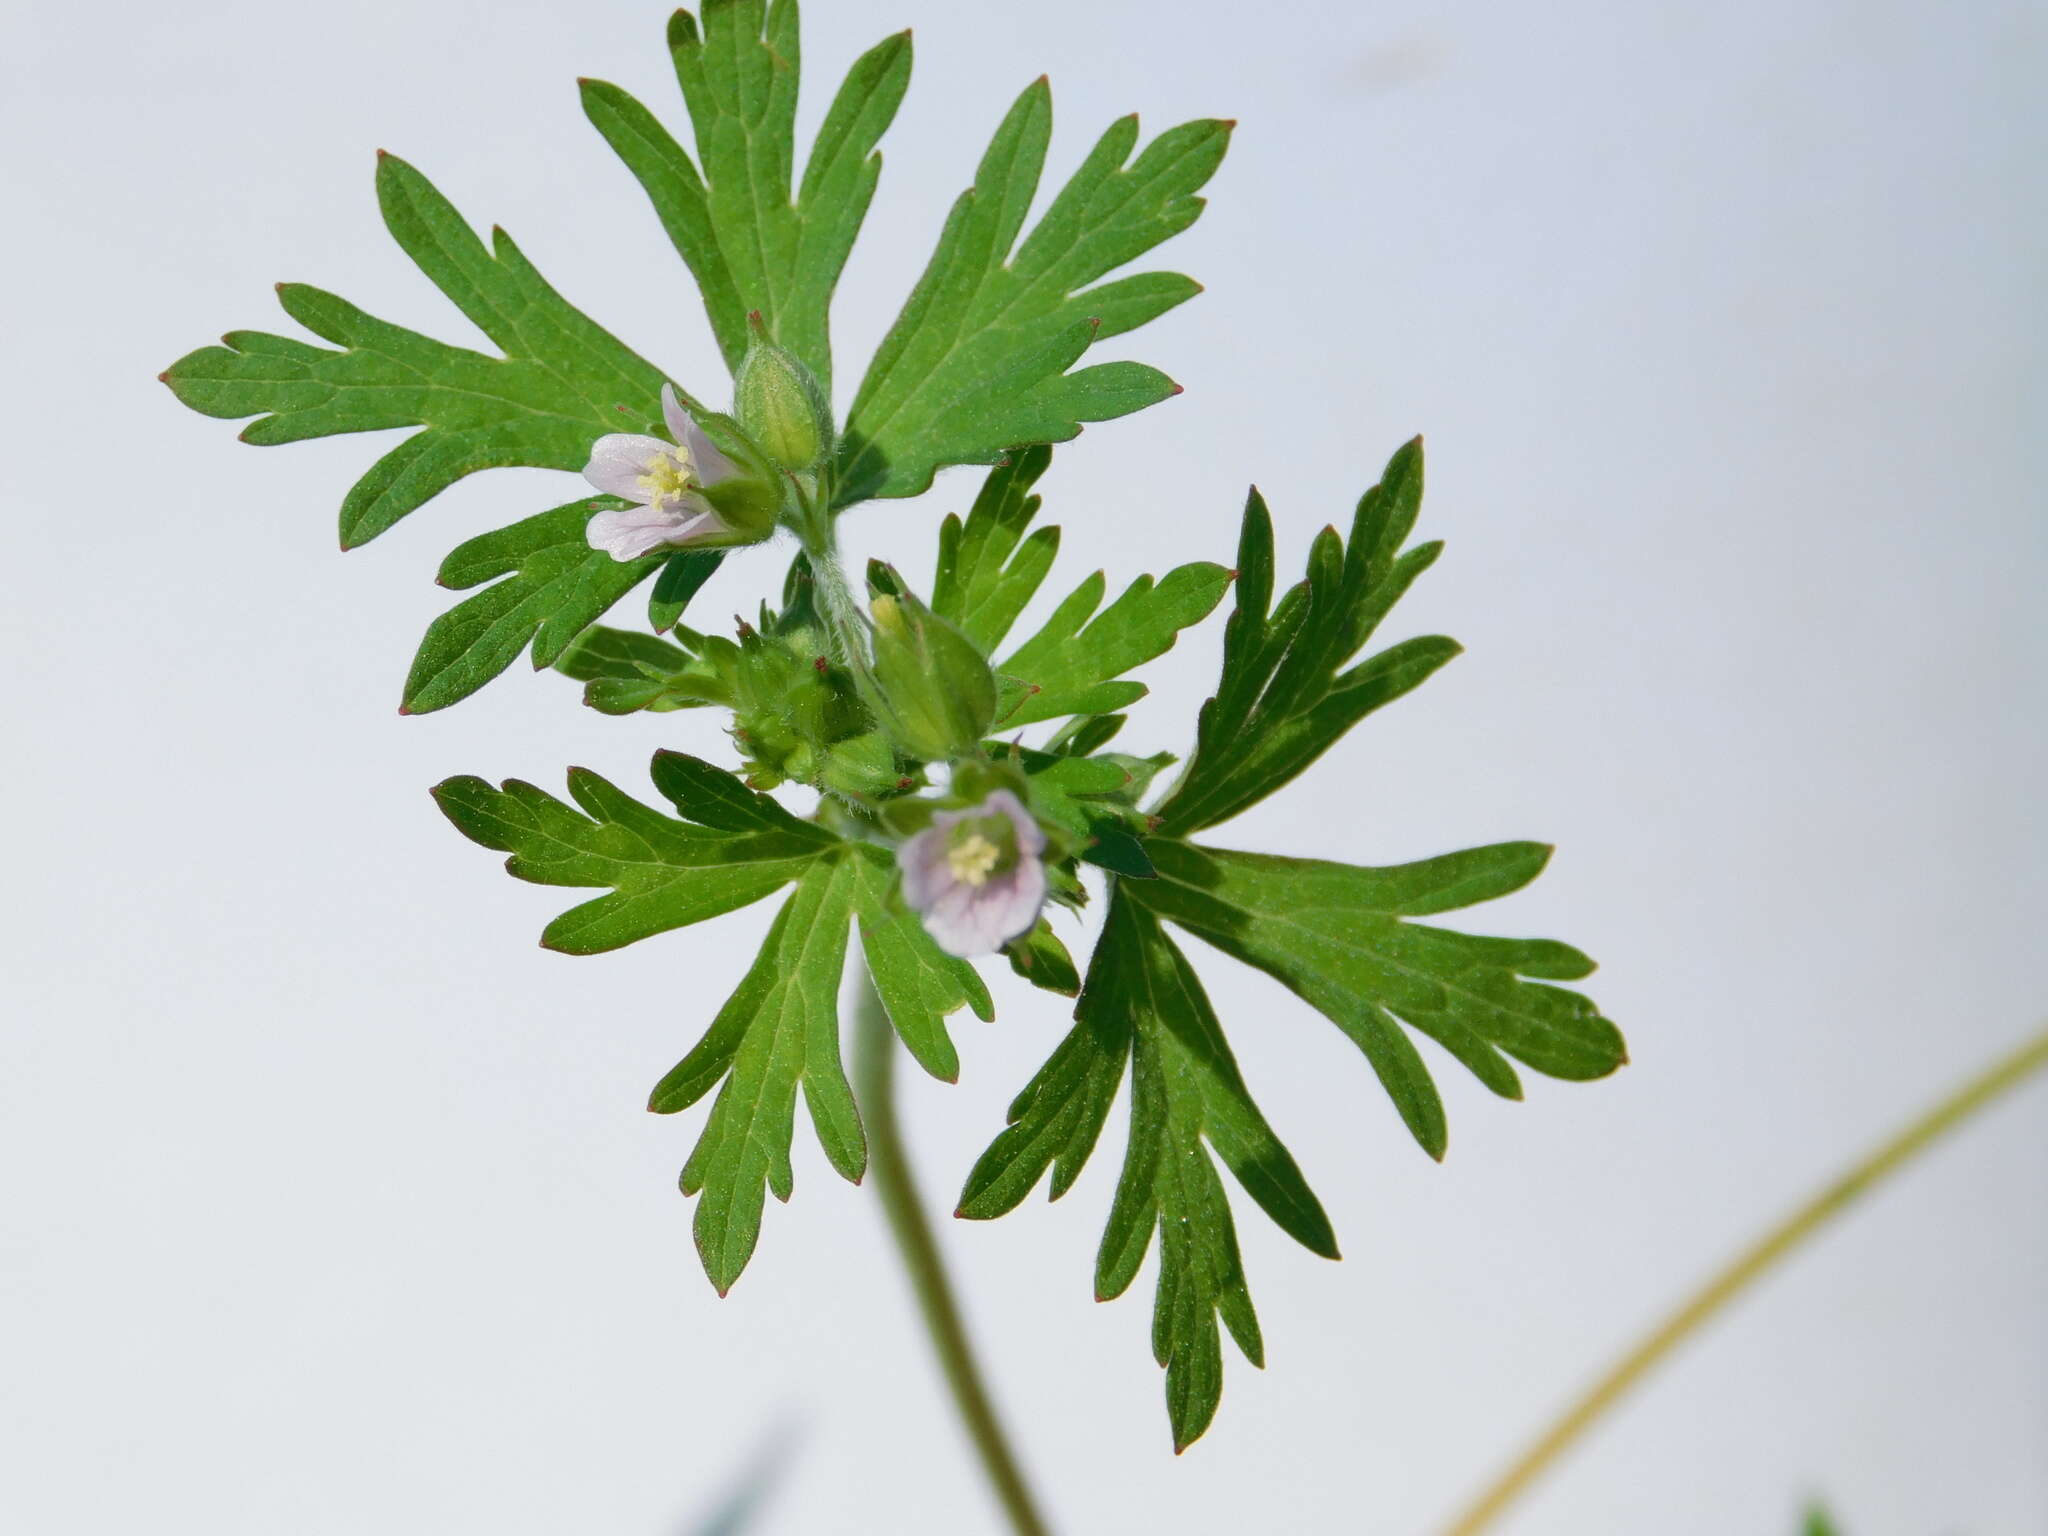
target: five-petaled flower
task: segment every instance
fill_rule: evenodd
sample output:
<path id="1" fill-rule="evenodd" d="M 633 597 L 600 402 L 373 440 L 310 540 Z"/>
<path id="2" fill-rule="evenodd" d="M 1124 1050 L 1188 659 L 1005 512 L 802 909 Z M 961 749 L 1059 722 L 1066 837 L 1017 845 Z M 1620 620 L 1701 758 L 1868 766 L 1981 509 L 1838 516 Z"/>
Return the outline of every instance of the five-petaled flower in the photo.
<path id="1" fill-rule="evenodd" d="M 1045 834 L 1014 793 L 998 788 L 975 806 L 935 814 L 930 825 L 900 845 L 897 852 L 904 896 L 942 950 L 961 958 L 993 953 L 1035 927 L 1047 893 L 1047 878 L 1041 857 L 1046 845 Z"/>
<path id="2" fill-rule="evenodd" d="M 671 385 L 664 384 L 661 397 L 663 415 L 674 442 L 637 434 L 608 434 L 595 441 L 583 476 L 600 491 L 638 503 L 632 507 L 599 512 L 586 526 L 588 544 L 622 562 L 633 560 L 663 546 L 681 546 L 722 540 L 731 530 L 701 492 L 739 473 L 731 461 L 700 429 L 678 401 Z"/>

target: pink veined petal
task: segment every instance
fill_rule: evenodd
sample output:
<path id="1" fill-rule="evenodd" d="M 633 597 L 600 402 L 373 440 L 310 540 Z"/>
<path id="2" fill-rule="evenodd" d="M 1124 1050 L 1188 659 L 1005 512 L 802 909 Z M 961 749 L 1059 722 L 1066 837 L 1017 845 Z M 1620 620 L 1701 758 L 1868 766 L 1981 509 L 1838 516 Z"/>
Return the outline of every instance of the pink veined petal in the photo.
<path id="1" fill-rule="evenodd" d="M 983 915 L 975 898 L 979 893 L 962 882 L 945 891 L 931 907 L 920 914 L 924 927 L 942 951 L 959 958 L 970 958 L 993 952 L 997 946 L 987 943 Z"/>
<path id="2" fill-rule="evenodd" d="M 933 824 L 905 841 L 896 851 L 905 902 L 920 912 L 932 905 L 947 887 L 952 878 L 946 859 L 946 826 L 941 824 L 945 819 L 943 815 L 935 818 Z"/>
<path id="3" fill-rule="evenodd" d="M 664 382 L 660 396 L 663 419 L 674 442 L 688 446 L 688 433 L 692 424 L 691 418 L 681 405 L 672 384 Z"/>
<path id="4" fill-rule="evenodd" d="M 1027 933 L 1037 924 L 1047 896 L 1048 882 L 1043 864 L 1035 855 L 1021 859 L 1014 870 L 983 888 L 984 914 L 995 936 L 989 953 Z"/>
<path id="5" fill-rule="evenodd" d="M 583 471 L 584 478 L 597 489 L 605 493 L 644 503 L 649 498 L 638 482 L 650 462 L 670 452 L 670 445 L 656 438 L 635 434 L 610 434 L 598 438 L 592 445 L 590 458 Z"/>
<path id="6" fill-rule="evenodd" d="M 737 471 L 731 460 L 702 431 L 686 413 L 683 418 L 686 429 L 678 440 L 689 452 L 696 467 L 696 477 L 699 484 L 708 487 L 734 477 Z"/>
<path id="7" fill-rule="evenodd" d="M 725 533 L 728 528 L 713 508 L 701 497 L 689 492 L 675 505 L 670 515 L 680 518 L 665 542 L 675 545 L 683 545 Z"/>
<path id="8" fill-rule="evenodd" d="M 672 541 L 683 520 L 670 512 L 645 506 L 600 511 L 586 524 L 586 540 L 592 548 L 608 553 L 615 561 L 624 562 L 636 559 Z"/>
<path id="9" fill-rule="evenodd" d="M 1036 859 L 1025 859 L 1013 871 L 978 888 L 960 884 L 945 892 L 922 916 L 927 929 L 942 950 L 961 959 L 997 953 L 1005 944 L 1029 931 L 1036 923 L 1044 901 L 1046 882 L 1043 867 Z"/>

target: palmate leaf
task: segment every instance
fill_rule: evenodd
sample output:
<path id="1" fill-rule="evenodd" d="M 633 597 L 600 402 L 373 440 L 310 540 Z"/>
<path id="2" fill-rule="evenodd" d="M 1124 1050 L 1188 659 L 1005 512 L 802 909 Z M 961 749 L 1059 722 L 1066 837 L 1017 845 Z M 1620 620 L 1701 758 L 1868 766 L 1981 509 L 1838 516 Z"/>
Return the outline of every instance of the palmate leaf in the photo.
<path id="1" fill-rule="evenodd" d="M 965 522 L 950 512 L 941 525 L 939 557 L 932 590 L 931 609 L 954 623 L 987 654 L 1001 644 L 1049 572 L 1059 546 L 1059 528 L 1043 526 L 1024 537 L 1043 500 L 1031 491 L 1050 463 L 1051 447 L 1041 445 L 1021 450 L 990 470 Z"/>
<path id="2" fill-rule="evenodd" d="M 1106 716 L 1144 696 L 1148 689 L 1121 676 L 1172 647 L 1180 631 L 1208 617 L 1231 582 L 1231 573 L 1214 563 L 1196 562 L 1173 569 L 1162 580 L 1141 575 L 1106 610 L 1101 608 L 1107 580 L 1097 571 L 1063 601 L 1036 633 L 996 666 L 1003 685 L 995 726 L 1004 730 L 1069 715 Z M 1048 575 L 1059 545 L 1059 529 L 1047 525 L 1025 535 L 1042 502 L 1031 490 L 1050 463 L 1051 447 L 1042 445 L 1016 452 L 991 469 L 965 521 L 950 513 L 942 525 L 939 557 L 933 583 L 932 610 L 956 624 L 986 653 L 999 646 Z"/>
<path id="3" fill-rule="evenodd" d="M 837 1002 L 854 893 L 854 864 L 837 854 L 814 860 L 777 917 L 757 959 L 701 1041 L 653 1090 L 648 1107 L 659 1114 L 685 1109 L 724 1081 L 702 1135 L 680 1178 L 683 1193 L 700 1196 L 694 1219 L 694 1236 L 706 1273 L 722 1296 L 730 1289 L 755 1249 L 767 1189 L 787 1201 L 794 1187 L 790 1159 L 796 1093 L 800 1084 L 821 1145 L 835 1170 L 857 1183 L 866 1167 L 866 1140 L 839 1054 Z"/>
<path id="4" fill-rule="evenodd" d="M 1461 651 L 1456 642 L 1437 635 L 1404 641 L 1344 670 L 1413 581 L 1435 561 L 1443 546 L 1435 542 L 1401 551 L 1418 514 L 1422 490 L 1422 446 L 1418 438 L 1395 453 L 1382 478 L 1358 503 L 1348 542 L 1326 528 L 1312 544 L 1307 577 L 1270 610 L 1274 571 L 1272 523 L 1262 498 L 1253 490 L 1244 515 L 1235 608 L 1226 628 L 1222 677 L 1216 695 L 1201 710 L 1196 748 L 1169 793 L 1155 809 L 1166 835 L 1186 836 L 1235 816 L 1295 778 L 1364 717 L 1415 688 Z"/>
<path id="5" fill-rule="evenodd" d="M 610 893 L 559 916 L 543 931 L 542 946 L 573 954 L 599 953 L 744 907 L 799 877 L 839 842 L 831 832 L 792 816 L 770 798 L 749 789 L 732 775 L 683 753 L 660 752 L 649 770 L 657 787 L 687 822 L 650 809 L 587 769 L 571 769 L 568 780 L 574 807 L 516 779 L 496 788 L 476 776 L 451 777 L 433 790 L 437 803 L 458 829 L 480 845 L 508 853 L 507 870 L 516 877 L 542 884 L 610 888 Z"/>
<path id="6" fill-rule="evenodd" d="M 722 1296 L 737 1281 L 756 1247 L 767 1192 L 786 1202 L 794 1189 L 791 1162 L 795 1101 L 800 1087 L 826 1158 L 841 1175 L 857 1183 L 866 1167 L 866 1140 L 840 1057 L 838 1002 L 850 918 L 859 918 L 865 959 L 892 1022 L 915 1058 L 943 1080 L 957 1079 L 958 1057 L 942 1023 L 946 1015 L 969 1004 L 983 1020 L 994 1017 L 990 998 L 971 967 L 940 952 L 913 915 L 889 907 L 890 855 L 869 845 L 842 844 L 813 859 L 774 923 L 755 962 L 698 1044 L 653 1090 L 648 1107 L 658 1113 L 678 1112 L 720 1088 L 702 1135 L 681 1176 L 683 1193 L 699 1196 L 693 1230 L 705 1272 Z"/>
<path id="7" fill-rule="evenodd" d="M 595 511 L 629 504 L 612 497 L 586 497 L 463 543 L 444 560 L 437 577 L 441 585 L 462 590 L 503 577 L 441 616 L 429 627 L 406 682 L 402 713 L 425 713 L 460 701 L 508 668 L 530 641 L 535 668 L 553 666 L 572 643 L 625 593 L 666 563 L 661 553 L 622 563 L 588 545 L 584 529 Z M 720 552 L 699 556 L 715 568 Z"/>
<path id="8" fill-rule="evenodd" d="M 1003 730 L 1070 715 L 1104 715 L 1123 708 L 1146 695 L 1146 685 L 1124 679 L 1122 675 L 1170 650 L 1181 630 L 1199 622 L 1212 612 L 1231 582 L 1230 571 L 1211 562 L 1195 562 L 1173 569 L 1157 581 L 1141 575 L 1112 603 L 1098 613 L 1107 585 L 1102 572 L 1092 574 L 1058 606 L 1039 631 L 996 667 L 1003 684 L 996 725 Z"/>
<path id="9" fill-rule="evenodd" d="M 557 671 L 586 683 L 583 703 L 603 714 L 622 715 L 641 711 L 666 712 L 715 704 L 731 707 L 735 692 L 716 657 L 738 653 L 733 642 L 677 628 L 674 640 L 597 625 L 585 631 L 555 662 Z"/>
<path id="10" fill-rule="evenodd" d="M 1587 1081 L 1607 1075 L 1627 1060 L 1622 1036 L 1587 996 L 1546 982 L 1582 980 L 1595 969 L 1584 953 L 1556 941 L 1482 937 L 1409 921 L 1498 898 L 1524 887 L 1542 871 L 1551 849 L 1534 843 L 1497 844 L 1385 869 L 1218 850 L 1155 836 L 1144 843 L 1158 878 L 1120 884 L 1120 894 L 1282 982 L 1336 1023 L 1366 1056 L 1411 1132 L 1432 1157 L 1442 1158 L 1448 1141 L 1443 1107 L 1423 1060 L 1396 1020 L 1434 1039 L 1498 1095 L 1519 1099 L 1522 1088 L 1508 1056 L 1547 1076 Z"/>
<path id="11" fill-rule="evenodd" d="M 1203 208 L 1197 193 L 1222 161 L 1232 124 L 1200 120 L 1167 131 L 1131 160 L 1140 134 L 1135 116 L 1113 123 L 1022 244 L 1017 244 L 1042 172 L 1051 129 L 1051 91 L 1042 77 L 1025 90 L 999 127 L 968 190 L 954 203 L 937 250 L 874 359 L 850 410 L 838 463 L 836 504 L 920 494 L 945 465 L 994 462 L 1012 447 L 1069 440 L 1088 422 L 1116 418 L 1169 397 L 1179 388 L 1155 369 L 1125 361 L 1068 371 L 1094 341 L 1130 331 L 1195 295 L 1199 285 L 1177 274 L 1145 273 L 1087 287 L 1191 224 Z"/>
<path id="12" fill-rule="evenodd" d="M 961 1197 L 959 1215 L 983 1220 L 1012 1210 L 1051 1169 L 1053 1199 L 1068 1190 L 1098 1138 L 1128 1059 L 1132 1076 L 1131 1130 L 1123 1169 L 1097 1259 L 1095 1289 L 1100 1300 L 1122 1295 L 1135 1277 L 1157 1228 L 1161 1250 L 1153 1329 L 1154 1358 L 1166 1369 L 1167 1405 L 1177 1451 L 1208 1428 L 1221 1394 L 1220 1320 L 1252 1363 L 1263 1365 L 1263 1345 L 1242 1271 L 1229 1203 L 1211 1160 L 1211 1150 L 1282 1229 L 1319 1255 L 1338 1257 L 1330 1223 L 1294 1161 L 1253 1103 L 1197 977 L 1152 915 L 1128 901 L 1118 886 L 1067 1038 L 1009 1109 L 1010 1125 L 975 1165 Z"/>
<path id="13" fill-rule="evenodd" d="M 766 333 L 805 362 L 829 391 L 831 374 L 828 314 L 832 294 L 872 197 L 882 162 L 874 146 L 894 118 L 912 68 L 909 33 L 887 38 L 856 61 L 825 117 L 794 198 L 795 111 L 800 77 L 799 9 L 794 0 L 707 0 L 700 23 L 686 10 L 673 13 L 667 39 L 694 128 L 696 162 L 648 109 L 619 87 L 593 80 L 580 81 L 585 112 L 641 183 L 672 243 L 691 269 L 727 365 L 736 370 L 749 345 L 748 313 L 759 313 Z"/>
<path id="14" fill-rule="evenodd" d="M 379 203 L 391 234 L 434 283 L 505 355 L 494 357 L 439 341 L 371 316 L 334 295 L 299 283 L 279 285 L 279 297 L 288 314 L 342 351 L 262 332 L 238 331 L 175 362 L 163 377 L 182 402 L 211 417 L 259 417 L 242 432 L 243 441 L 268 445 L 327 435 L 421 426 L 374 465 L 344 498 L 339 526 L 344 549 L 367 542 L 468 473 L 500 465 L 580 470 L 597 435 L 652 428 L 664 375 L 560 297 L 531 266 L 502 229 L 488 248 L 422 174 L 394 156 L 380 155 L 376 178 Z"/>

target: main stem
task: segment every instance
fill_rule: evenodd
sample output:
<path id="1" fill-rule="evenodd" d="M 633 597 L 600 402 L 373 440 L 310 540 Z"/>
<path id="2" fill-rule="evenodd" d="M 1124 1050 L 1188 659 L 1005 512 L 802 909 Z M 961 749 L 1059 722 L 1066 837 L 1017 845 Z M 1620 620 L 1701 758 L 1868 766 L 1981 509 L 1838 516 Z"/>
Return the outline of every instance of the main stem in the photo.
<path id="1" fill-rule="evenodd" d="M 901 1138 L 894 1097 L 896 1047 L 892 1027 L 864 964 L 856 963 L 857 997 L 855 1008 L 854 1077 L 869 1143 L 869 1166 L 935 1350 L 967 1431 L 1016 1536 L 1048 1536 L 1048 1528 L 1037 1508 L 983 1380 Z"/>
<path id="2" fill-rule="evenodd" d="M 1446 1536 L 1477 1536 L 1654 1366 L 1782 1259 L 1871 1189 L 1965 1120 L 2048 1064 L 2048 1029 L 2044 1029 L 1894 1135 L 1762 1236 L 1717 1273 L 1604 1374 L 1523 1455 L 1446 1528 Z"/>

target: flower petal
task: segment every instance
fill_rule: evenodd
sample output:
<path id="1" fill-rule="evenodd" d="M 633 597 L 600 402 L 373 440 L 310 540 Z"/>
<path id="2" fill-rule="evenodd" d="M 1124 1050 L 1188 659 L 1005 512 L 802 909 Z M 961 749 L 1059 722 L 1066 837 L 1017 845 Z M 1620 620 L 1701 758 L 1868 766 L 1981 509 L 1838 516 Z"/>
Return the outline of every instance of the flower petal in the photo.
<path id="1" fill-rule="evenodd" d="M 679 444 L 687 444 L 687 435 L 692 423 L 691 417 L 682 407 L 672 384 L 663 382 L 660 399 L 663 418 L 673 441 Z"/>
<path id="2" fill-rule="evenodd" d="M 897 858 L 906 904 L 921 912 L 932 905 L 954 880 L 947 863 L 947 833 L 952 819 L 942 813 L 924 830 L 912 836 L 897 848 Z"/>
<path id="3" fill-rule="evenodd" d="M 670 515 L 680 519 L 666 542 L 675 545 L 682 545 L 726 533 L 729 529 L 716 511 L 703 497 L 687 492 L 678 502 L 671 505 Z"/>
<path id="4" fill-rule="evenodd" d="M 586 524 L 586 540 L 592 548 L 606 552 L 616 561 L 624 562 L 636 559 L 674 540 L 678 530 L 693 519 L 680 518 L 673 513 L 645 505 L 599 512 Z"/>
<path id="5" fill-rule="evenodd" d="M 648 464 L 669 452 L 670 445 L 657 438 L 635 434 L 610 434 L 598 438 L 592 445 L 590 458 L 582 472 L 586 480 L 600 491 L 643 503 L 648 500 L 647 492 L 638 484 Z"/>
<path id="6" fill-rule="evenodd" d="M 685 431 L 678 440 L 690 454 L 695 466 L 697 483 L 706 487 L 718 484 L 737 475 L 738 470 L 722 450 L 705 435 L 692 419 L 684 415 Z"/>
<path id="7" fill-rule="evenodd" d="M 977 888 L 960 883 L 945 891 L 921 916 L 925 927 L 942 950 L 960 959 L 993 954 L 1036 925 L 1045 898 L 1047 881 L 1042 864 L 1034 858 L 1023 859 L 1013 870 Z"/>

